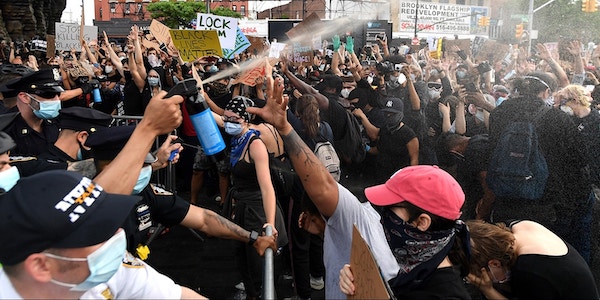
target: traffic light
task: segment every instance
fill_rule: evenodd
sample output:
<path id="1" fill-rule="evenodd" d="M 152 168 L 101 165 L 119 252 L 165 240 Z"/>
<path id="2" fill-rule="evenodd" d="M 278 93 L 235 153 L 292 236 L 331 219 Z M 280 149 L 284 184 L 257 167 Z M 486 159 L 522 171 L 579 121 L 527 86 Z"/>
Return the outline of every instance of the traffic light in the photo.
<path id="1" fill-rule="evenodd" d="M 515 30 L 515 35 L 516 39 L 520 40 L 523 34 L 524 28 L 524 24 L 522 23 L 518 24 L 517 23 Z"/>
<path id="2" fill-rule="evenodd" d="M 582 11 L 587 12 L 596 12 L 597 10 L 597 0 L 582 0 Z"/>
<path id="3" fill-rule="evenodd" d="M 481 16 L 478 20 L 478 24 L 480 27 L 484 27 L 489 26 L 489 17 L 483 16 Z"/>

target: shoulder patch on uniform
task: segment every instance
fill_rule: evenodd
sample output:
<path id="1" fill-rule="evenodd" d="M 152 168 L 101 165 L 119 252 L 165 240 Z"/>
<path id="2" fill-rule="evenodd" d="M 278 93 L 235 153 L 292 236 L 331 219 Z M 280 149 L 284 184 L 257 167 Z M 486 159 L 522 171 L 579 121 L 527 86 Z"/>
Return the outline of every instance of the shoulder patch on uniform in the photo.
<path id="1" fill-rule="evenodd" d="M 37 160 L 37 157 L 33 156 L 10 156 L 9 159 L 10 159 L 10 163 L 14 163 L 25 162 L 30 161 Z"/>
<path id="2" fill-rule="evenodd" d="M 122 265 L 127 268 L 145 268 L 145 266 L 143 262 L 139 259 L 132 255 L 131 253 L 127 252 L 122 261 Z"/>
<path id="3" fill-rule="evenodd" d="M 157 195 L 169 196 L 173 195 L 173 193 L 164 189 L 164 188 L 158 186 L 154 184 L 150 184 L 150 188 L 151 187 L 154 194 Z"/>
<path id="4" fill-rule="evenodd" d="M 114 297 L 111 291 L 110 292 L 110 288 L 107 287 L 107 288 L 100 293 L 104 298 L 105 299 L 109 300 L 113 300 L 114 298 Z"/>

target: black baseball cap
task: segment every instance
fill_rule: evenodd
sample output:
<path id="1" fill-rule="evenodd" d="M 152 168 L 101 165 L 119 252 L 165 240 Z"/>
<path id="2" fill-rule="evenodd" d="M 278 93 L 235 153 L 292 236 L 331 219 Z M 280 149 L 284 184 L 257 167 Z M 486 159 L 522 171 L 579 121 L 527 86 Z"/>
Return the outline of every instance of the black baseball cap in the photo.
<path id="1" fill-rule="evenodd" d="M 110 115 L 94 109 L 85 107 L 79 107 L 72 107 L 61 109 L 58 119 L 60 129 L 69 129 L 77 131 L 87 131 L 91 133 L 96 132 L 98 127 L 108 127 L 112 121 L 112 116 Z"/>
<path id="2" fill-rule="evenodd" d="M 104 242 L 114 235 L 129 214 L 132 208 L 141 198 L 136 196 L 110 194 L 104 191 L 102 187 L 76 172 L 61 170 L 54 170 L 36 174 L 19 180 L 15 186 L 1 197 L 0 202 L 0 264 L 9 265 L 14 265 L 24 261 L 30 254 L 38 253 L 50 248 L 79 248 L 91 246 Z"/>

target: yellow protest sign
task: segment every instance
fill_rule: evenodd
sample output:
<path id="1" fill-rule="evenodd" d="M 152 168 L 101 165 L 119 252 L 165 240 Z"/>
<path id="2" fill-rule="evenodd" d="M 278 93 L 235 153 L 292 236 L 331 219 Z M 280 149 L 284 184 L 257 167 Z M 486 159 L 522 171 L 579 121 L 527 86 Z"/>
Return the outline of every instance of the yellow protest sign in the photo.
<path id="1" fill-rule="evenodd" d="M 213 30 L 170 30 L 169 32 L 173 43 L 179 52 L 180 57 L 185 61 L 192 61 L 199 57 L 214 55 L 221 57 L 223 57 L 222 49 L 218 37 L 217 31 Z"/>

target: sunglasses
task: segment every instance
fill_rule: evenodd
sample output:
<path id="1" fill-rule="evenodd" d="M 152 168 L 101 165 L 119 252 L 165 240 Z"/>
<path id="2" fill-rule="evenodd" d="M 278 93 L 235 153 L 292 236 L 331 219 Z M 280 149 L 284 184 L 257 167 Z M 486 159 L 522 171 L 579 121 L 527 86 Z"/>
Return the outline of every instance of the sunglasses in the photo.
<path id="1" fill-rule="evenodd" d="M 36 90 L 29 93 L 40 97 L 46 99 L 53 99 L 57 96 L 60 96 L 60 92 L 52 91 L 38 90 Z"/>

